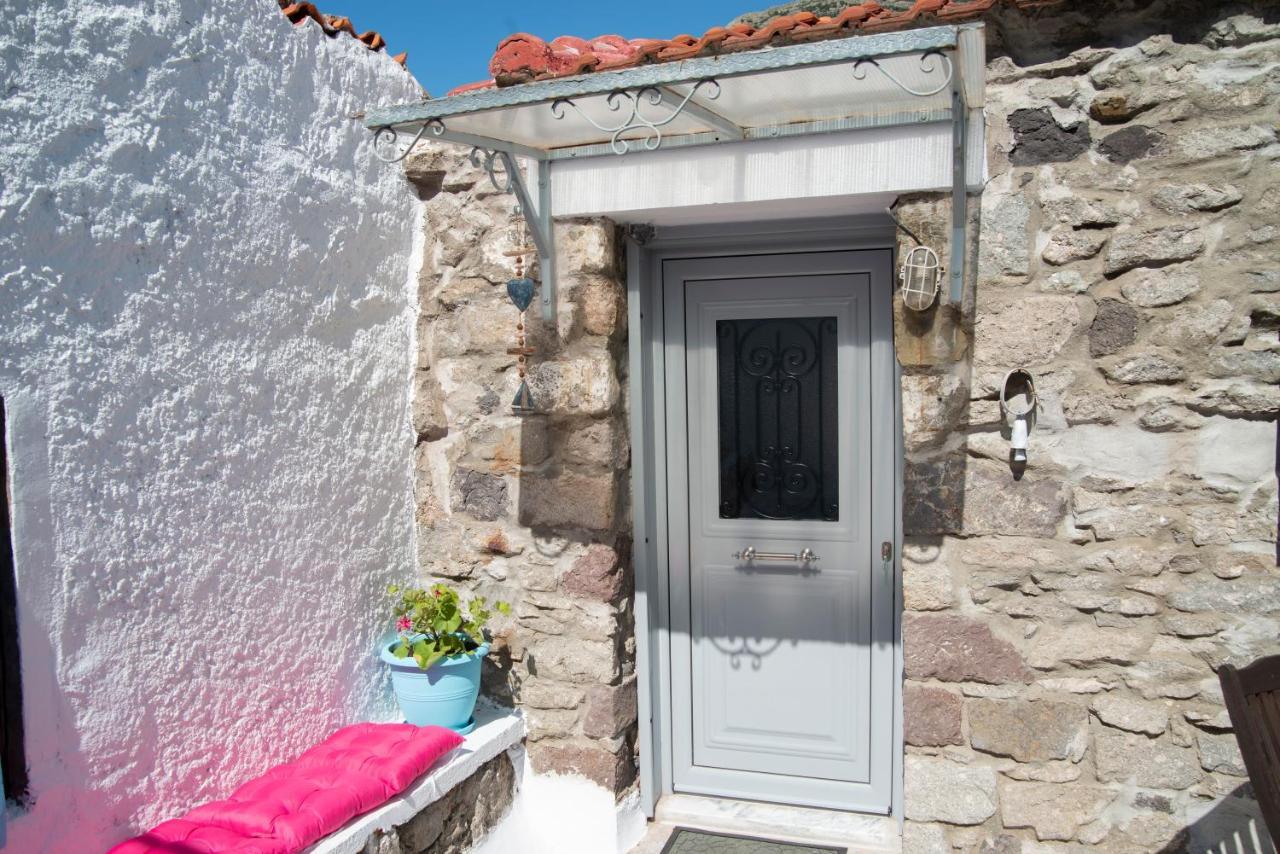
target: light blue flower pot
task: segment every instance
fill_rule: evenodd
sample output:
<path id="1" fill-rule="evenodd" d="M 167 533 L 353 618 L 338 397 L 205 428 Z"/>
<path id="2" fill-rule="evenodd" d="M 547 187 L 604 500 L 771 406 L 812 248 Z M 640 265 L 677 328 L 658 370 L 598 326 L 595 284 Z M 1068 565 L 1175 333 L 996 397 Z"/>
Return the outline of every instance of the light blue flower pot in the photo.
<path id="1" fill-rule="evenodd" d="M 475 725 L 473 714 L 479 692 L 482 661 L 489 651 L 489 643 L 482 643 L 469 653 L 447 657 L 423 672 L 411 656 L 400 660 L 391 651 L 399 640 L 384 644 L 379 657 L 390 666 L 394 693 L 406 721 L 419 726 L 436 725 L 452 729 L 464 734 L 471 731 Z"/>

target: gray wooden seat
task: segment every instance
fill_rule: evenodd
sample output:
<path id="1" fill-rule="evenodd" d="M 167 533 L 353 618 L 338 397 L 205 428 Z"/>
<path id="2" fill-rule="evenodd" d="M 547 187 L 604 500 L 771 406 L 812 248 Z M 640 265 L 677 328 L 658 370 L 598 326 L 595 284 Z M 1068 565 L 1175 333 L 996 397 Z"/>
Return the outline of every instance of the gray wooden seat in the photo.
<path id="1" fill-rule="evenodd" d="M 1280 840 L 1280 654 L 1260 659 L 1243 668 L 1224 665 L 1219 669 L 1219 677 L 1230 718 L 1251 782 L 1269 832 L 1273 839 Z"/>

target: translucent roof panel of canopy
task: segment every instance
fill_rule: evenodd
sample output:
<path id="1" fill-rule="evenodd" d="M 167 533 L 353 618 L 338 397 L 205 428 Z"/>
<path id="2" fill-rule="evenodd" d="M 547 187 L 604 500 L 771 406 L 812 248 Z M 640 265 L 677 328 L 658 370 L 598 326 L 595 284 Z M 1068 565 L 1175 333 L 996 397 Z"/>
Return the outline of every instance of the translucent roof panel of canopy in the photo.
<path id="1" fill-rule="evenodd" d="M 418 135 L 503 150 L 539 160 L 642 152 L 659 148 L 782 137 L 872 127 L 952 120 L 953 94 L 961 98 L 966 109 L 981 107 L 984 54 L 980 28 L 967 24 L 870 35 L 685 60 L 461 93 L 449 97 L 369 111 L 364 123 L 372 130 L 381 130 L 384 150 L 393 129 L 401 145 Z"/>

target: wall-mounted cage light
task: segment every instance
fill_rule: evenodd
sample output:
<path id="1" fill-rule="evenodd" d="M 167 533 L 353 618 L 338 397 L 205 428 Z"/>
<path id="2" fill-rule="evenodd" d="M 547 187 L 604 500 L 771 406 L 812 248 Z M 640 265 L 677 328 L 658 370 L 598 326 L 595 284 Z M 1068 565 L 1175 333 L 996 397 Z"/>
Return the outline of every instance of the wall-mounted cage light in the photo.
<path id="1" fill-rule="evenodd" d="M 899 275 L 902 298 L 905 306 L 914 311 L 923 312 L 933 305 L 939 293 L 942 270 L 937 253 L 929 247 L 921 245 L 913 248 L 906 254 Z"/>

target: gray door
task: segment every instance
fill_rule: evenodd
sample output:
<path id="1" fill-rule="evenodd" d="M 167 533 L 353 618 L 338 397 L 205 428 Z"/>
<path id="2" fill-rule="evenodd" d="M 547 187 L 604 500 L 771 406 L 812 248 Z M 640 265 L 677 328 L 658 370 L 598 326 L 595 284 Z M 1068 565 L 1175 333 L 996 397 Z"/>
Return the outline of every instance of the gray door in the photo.
<path id="1" fill-rule="evenodd" d="M 892 427 L 889 251 L 878 250 L 765 255 L 667 261 L 663 270 L 669 488 L 673 786 L 677 791 L 886 813 L 891 802 L 893 573 L 880 556 L 882 541 L 892 541 Z"/>

